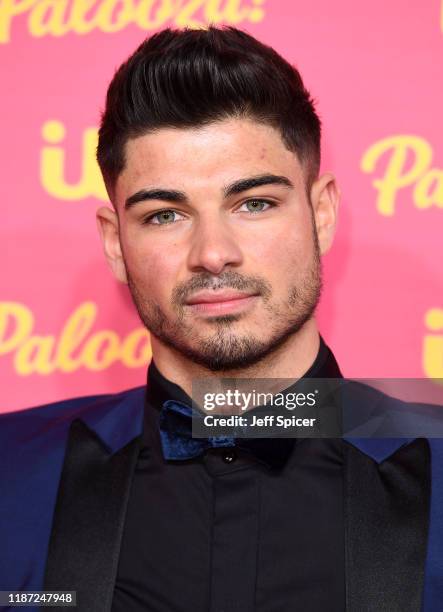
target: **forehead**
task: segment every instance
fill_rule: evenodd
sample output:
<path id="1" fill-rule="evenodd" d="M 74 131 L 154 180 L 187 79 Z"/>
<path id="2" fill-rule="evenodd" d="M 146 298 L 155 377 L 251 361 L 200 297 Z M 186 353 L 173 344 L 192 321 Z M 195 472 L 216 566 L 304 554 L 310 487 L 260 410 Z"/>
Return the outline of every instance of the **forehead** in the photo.
<path id="1" fill-rule="evenodd" d="M 189 194 L 197 193 L 201 190 L 222 190 L 223 186 L 249 175 L 272 173 L 288 176 L 294 184 L 303 187 L 303 174 L 301 166 L 295 153 L 287 149 L 279 132 L 273 127 L 247 119 L 226 119 L 203 127 L 182 129 L 172 128 L 163 128 L 152 133 L 127 141 L 125 151 L 126 166 L 117 181 L 116 190 L 117 201 L 122 201 L 138 189 L 149 187 L 170 187 L 179 188 Z"/>

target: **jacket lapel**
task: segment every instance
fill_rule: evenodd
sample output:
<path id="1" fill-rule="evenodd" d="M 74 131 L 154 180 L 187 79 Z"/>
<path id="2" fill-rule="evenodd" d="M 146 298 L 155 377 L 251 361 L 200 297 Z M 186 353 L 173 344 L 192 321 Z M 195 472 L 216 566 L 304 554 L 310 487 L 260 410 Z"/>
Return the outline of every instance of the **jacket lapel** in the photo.
<path id="1" fill-rule="evenodd" d="M 132 478 L 140 446 L 141 436 L 137 436 L 113 454 L 96 433 L 81 420 L 77 418 L 71 425 L 56 503 L 46 567 L 44 589 L 49 590 L 77 590 L 77 611 L 82 612 L 110 612 L 124 521 Z"/>
<path id="2" fill-rule="evenodd" d="M 345 443 L 345 524 L 346 588 L 347 612 L 420 612 L 422 604 L 429 521 L 431 479 L 429 442 L 421 437 L 408 444 L 403 440 L 348 440 L 349 444 Z M 382 445 L 390 456 L 384 456 Z"/>
<path id="3" fill-rule="evenodd" d="M 369 439 L 348 438 L 345 442 L 345 531 L 347 612 L 419 612 L 421 607 L 428 533 L 431 481 L 429 444 L 427 440 Z M 123 527 L 132 478 L 140 447 L 143 416 L 144 392 L 141 388 L 127 394 L 111 408 L 108 402 L 72 422 L 58 491 L 46 567 L 44 589 L 49 590 L 76 590 L 78 612 L 110 612 Z"/>

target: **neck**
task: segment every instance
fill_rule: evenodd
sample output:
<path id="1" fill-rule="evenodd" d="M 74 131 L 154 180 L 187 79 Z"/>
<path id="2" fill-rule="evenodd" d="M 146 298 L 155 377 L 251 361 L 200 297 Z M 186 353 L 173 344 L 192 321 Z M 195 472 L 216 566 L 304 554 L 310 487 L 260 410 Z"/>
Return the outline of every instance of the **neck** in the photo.
<path id="1" fill-rule="evenodd" d="M 191 397 L 192 391 L 192 379 L 198 378 L 301 378 L 311 366 L 317 356 L 320 344 L 319 332 L 315 321 L 312 317 L 297 333 L 288 338 L 286 342 L 275 351 L 259 362 L 249 367 L 214 372 L 198 364 L 194 363 L 173 349 L 160 342 L 152 335 L 151 340 L 153 358 L 158 369 L 166 378 L 178 385 Z"/>

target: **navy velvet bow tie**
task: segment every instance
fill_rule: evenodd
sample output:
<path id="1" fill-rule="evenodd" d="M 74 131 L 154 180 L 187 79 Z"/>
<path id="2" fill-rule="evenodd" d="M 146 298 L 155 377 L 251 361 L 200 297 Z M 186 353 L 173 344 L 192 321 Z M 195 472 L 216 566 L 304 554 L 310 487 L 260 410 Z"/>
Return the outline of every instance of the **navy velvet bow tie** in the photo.
<path id="1" fill-rule="evenodd" d="M 252 454 L 260 461 L 270 467 L 281 468 L 285 464 L 294 445 L 294 439 L 288 438 L 237 438 L 226 436 L 222 436 L 203 438 L 192 438 L 192 418 L 202 418 L 201 414 L 186 404 L 173 400 L 167 400 L 162 407 L 159 422 L 160 435 L 164 458 L 168 460 L 186 460 L 201 456 L 208 448 L 235 447 Z"/>

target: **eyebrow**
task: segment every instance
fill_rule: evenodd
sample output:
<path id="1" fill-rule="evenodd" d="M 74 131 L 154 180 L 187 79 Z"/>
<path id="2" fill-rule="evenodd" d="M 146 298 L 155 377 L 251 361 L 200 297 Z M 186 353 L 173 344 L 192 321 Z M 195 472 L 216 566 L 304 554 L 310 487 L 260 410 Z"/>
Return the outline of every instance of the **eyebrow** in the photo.
<path id="1" fill-rule="evenodd" d="M 257 187 L 269 185 L 281 185 L 289 188 L 293 188 L 293 184 L 287 177 L 271 174 L 263 174 L 237 180 L 224 188 L 223 193 L 225 198 L 251 189 Z M 186 194 L 180 191 L 174 190 L 154 188 L 155 189 L 143 189 L 130 196 L 125 202 L 125 209 L 127 210 L 136 204 L 140 202 L 152 200 L 159 200 L 177 203 L 184 203 L 188 201 Z"/>
<path id="2" fill-rule="evenodd" d="M 187 201 L 187 197 L 185 193 L 176 190 L 158 189 L 143 189 L 130 196 L 125 202 L 125 209 L 127 210 L 136 204 L 140 202 L 152 200 L 157 200 L 168 201 L 178 203 L 182 203 Z"/>
<path id="3" fill-rule="evenodd" d="M 227 197 L 257 187 L 269 185 L 282 185 L 291 188 L 293 187 L 293 183 L 286 177 L 272 174 L 263 174 L 251 177 L 250 177 L 236 181 L 228 186 L 224 190 L 224 196 Z"/>

